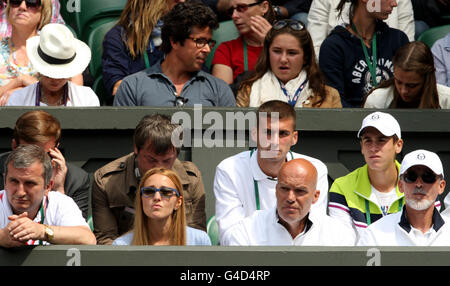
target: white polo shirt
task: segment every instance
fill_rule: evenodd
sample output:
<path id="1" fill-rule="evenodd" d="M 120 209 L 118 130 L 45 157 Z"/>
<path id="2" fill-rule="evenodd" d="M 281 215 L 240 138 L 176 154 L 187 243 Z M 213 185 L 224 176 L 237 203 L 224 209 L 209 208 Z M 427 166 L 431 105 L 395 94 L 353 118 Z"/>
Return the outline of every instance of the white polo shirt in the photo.
<path id="1" fill-rule="evenodd" d="M 279 221 L 276 208 L 257 211 L 234 226 L 224 235 L 223 241 L 223 245 L 260 246 L 290 246 L 294 245 L 301 246 L 354 246 L 356 242 L 356 235 L 353 229 L 343 223 L 339 220 L 323 214 L 319 215 L 315 215 L 309 214 L 306 225 L 305 230 L 294 238 L 290 235 L 288 231 Z"/>
<path id="2" fill-rule="evenodd" d="M 269 178 L 260 168 L 257 161 L 257 149 L 250 157 L 251 151 L 245 151 L 225 159 L 217 166 L 214 181 L 214 191 L 216 203 L 215 208 L 216 221 L 219 227 L 219 232 L 220 240 L 228 228 L 255 212 L 256 208 L 255 181 L 256 181 L 259 194 L 260 210 L 270 209 L 276 206 L 275 188 L 277 183 L 277 179 Z M 308 160 L 316 167 L 318 174 L 318 178 L 317 187 L 320 192 L 320 196 L 318 200 L 312 207 L 312 211 L 317 211 L 326 215 L 327 200 L 328 196 L 328 185 L 327 168 L 324 163 L 317 159 L 305 155 L 289 152 L 286 156 L 287 160 L 302 158 Z"/>
<path id="3" fill-rule="evenodd" d="M 44 224 L 51 226 L 84 226 L 89 227 L 82 215 L 81 211 L 71 197 L 69 197 L 61 193 L 54 191 L 50 191 L 44 201 Z M 0 228 L 5 228 L 10 222 L 7 216 L 13 215 L 11 207 L 8 201 L 6 191 L 2 190 L 0 193 Z M 39 223 L 41 222 L 41 213 L 39 211 L 33 221 Z M 29 240 L 26 245 L 39 245 L 39 241 Z M 48 244 L 50 243 L 44 242 L 42 244 Z"/>
<path id="4" fill-rule="evenodd" d="M 419 230 L 412 227 L 408 221 L 404 207 L 402 212 L 391 214 L 380 219 L 372 224 L 360 233 L 360 237 L 357 243 L 358 246 L 450 246 L 450 223 L 448 223 L 448 219 L 441 215 L 435 207 L 432 219 L 432 227 L 425 233 L 423 233 Z"/>

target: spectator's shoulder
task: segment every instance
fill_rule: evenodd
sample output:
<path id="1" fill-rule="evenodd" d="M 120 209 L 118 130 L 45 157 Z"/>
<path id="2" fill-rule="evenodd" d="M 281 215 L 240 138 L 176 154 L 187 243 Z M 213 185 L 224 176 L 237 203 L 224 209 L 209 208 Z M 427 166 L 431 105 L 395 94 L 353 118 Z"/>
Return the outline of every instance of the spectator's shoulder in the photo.
<path id="1" fill-rule="evenodd" d="M 117 159 L 105 165 L 96 171 L 95 170 L 94 177 L 95 181 L 99 182 L 106 178 L 115 174 L 121 173 L 126 171 L 130 167 L 132 162 L 133 162 L 133 153 L 127 155 Z"/>

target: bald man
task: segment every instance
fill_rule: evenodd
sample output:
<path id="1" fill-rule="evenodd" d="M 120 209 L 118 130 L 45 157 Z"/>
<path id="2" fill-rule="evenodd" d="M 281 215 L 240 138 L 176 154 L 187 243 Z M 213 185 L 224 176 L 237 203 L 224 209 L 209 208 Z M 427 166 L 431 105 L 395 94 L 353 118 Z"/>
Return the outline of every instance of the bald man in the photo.
<path id="1" fill-rule="evenodd" d="M 304 159 L 294 159 L 283 164 L 278 174 L 278 182 L 276 186 L 276 192 L 277 204 L 275 208 L 257 211 L 230 229 L 223 240 L 223 245 L 251 245 L 258 246 L 294 245 L 317 246 L 355 246 L 356 238 L 355 232 L 349 227 L 338 220 L 316 212 L 312 215 L 310 211 L 312 205 L 318 200 L 320 192 L 317 188 L 317 171 L 313 164 Z"/>

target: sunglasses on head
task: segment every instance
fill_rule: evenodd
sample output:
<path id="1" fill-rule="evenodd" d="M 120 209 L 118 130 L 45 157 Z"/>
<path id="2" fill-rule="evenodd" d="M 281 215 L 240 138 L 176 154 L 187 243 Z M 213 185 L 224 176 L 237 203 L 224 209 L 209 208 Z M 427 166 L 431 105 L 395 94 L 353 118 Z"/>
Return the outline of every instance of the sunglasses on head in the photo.
<path id="1" fill-rule="evenodd" d="M 41 0 L 9 0 L 10 6 L 14 8 L 20 7 L 19 6 L 23 3 L 21 2 L 25 1 L 27 8 L 37 8 L 41 6 Z"/>
<path id="2" fill-rule="evenodd" d="M 180 194 L 178 190 L 172 188 L 166 187 L 159 188 L 151 187 L 144 187 L 140 190 L 142 196 L 148 198 L 154 198 L 154 197 L 158 191 L 159 192 L 161 196 L 161 198 L 165 199 L 169 199 L 174 195 L 175 195 L 180 198 Z"/>
<path id="3" fill-rule="evenodd" d="M 305 27 L 303 23 L 302 22 L 290 19 L 285 19 L 287 20 L 281 20 L 274 23 L 273 28 L 275 30 L 279 30 L 287 26 L 288 26 L 292 29 L 298 31 L 305 29 Z"/>
<path id="4" fill-rule="evenodd" d="M 441 177 L 440 175 L 436 175 L 434 172 L 430 171 L 426 171 L 419 175 L 416 171 L 410 170 L 412 171 L 407 171 L 403 176 L 403 180 L 407 183 L 414 183 L 417 181 L 418 177 L 422 177 L 421 178 L 424 183 L 431 184 L 435 183 L 437 179 Z"/>
<path id="5" fill-rule="evenodd" d="M 231 18 L 231 16 L 234 12 L 234 10 L 236 10 L 240 13 L 246 12 L 248 9 L 250 7 L 261 4 L 263 2 L 261 1 L 262 2 L 257 2 L 249 4 L 239 4 L 234 7 L 230 7 L 227 11 L 227 13 Z"/>

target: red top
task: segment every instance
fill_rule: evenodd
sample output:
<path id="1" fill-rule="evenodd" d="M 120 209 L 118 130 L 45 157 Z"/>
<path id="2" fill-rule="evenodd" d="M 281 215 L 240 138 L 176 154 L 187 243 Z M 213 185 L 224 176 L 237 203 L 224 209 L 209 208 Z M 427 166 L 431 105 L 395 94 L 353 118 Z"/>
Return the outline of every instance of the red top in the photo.
<path id="1" fill-rule="evenodd" d="M 219 45 L 214 54 L 214 57 L 212 62 L 212 66 L 216 64 L 221 64 L 226 65 L 232 68 L 233 72 L 233 81 L 240 74 L 244 72 L 243 40 L 240 36 L 239 38 L 229 41 L 224 42 Z M 247 45 L 248 61 L 248 69 L 253 70 L 255 66 L 257 60 L 263 48 L 264 47 L 256 47 Z"/>

